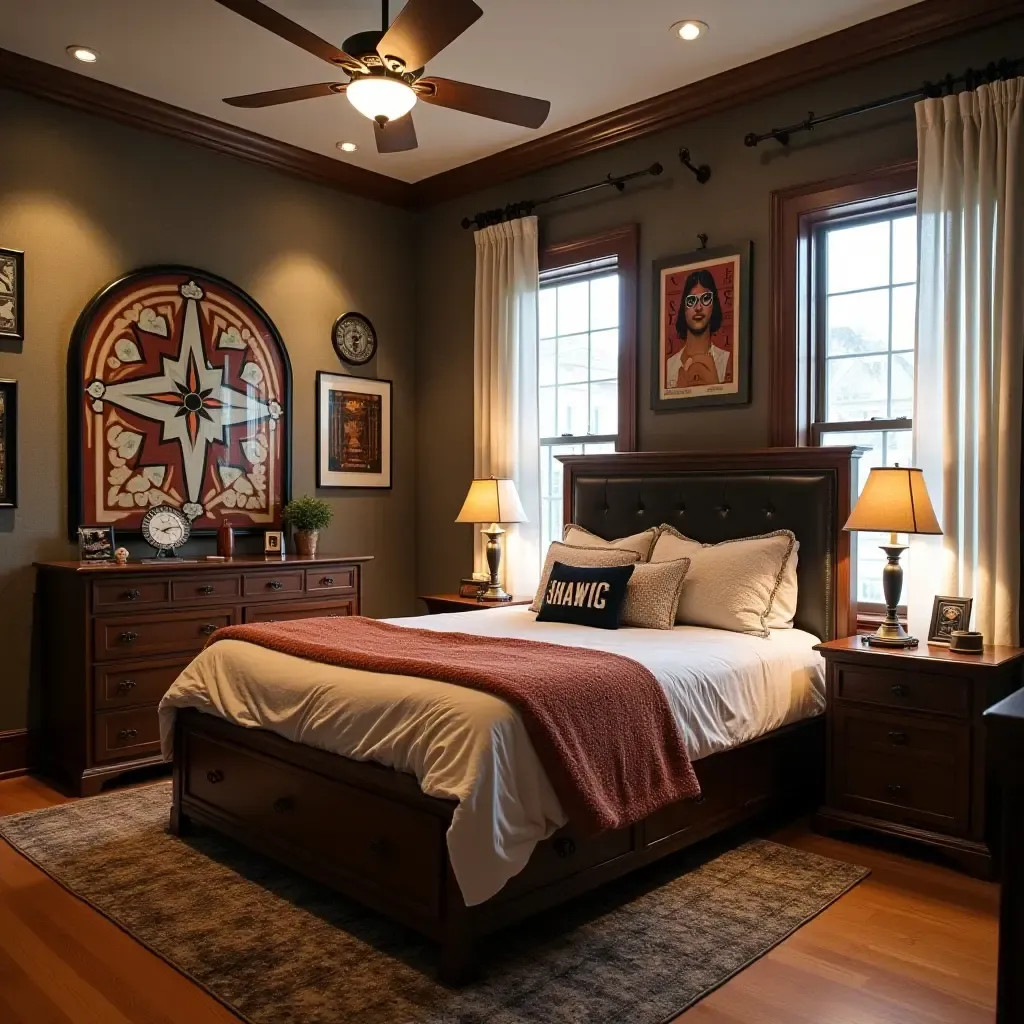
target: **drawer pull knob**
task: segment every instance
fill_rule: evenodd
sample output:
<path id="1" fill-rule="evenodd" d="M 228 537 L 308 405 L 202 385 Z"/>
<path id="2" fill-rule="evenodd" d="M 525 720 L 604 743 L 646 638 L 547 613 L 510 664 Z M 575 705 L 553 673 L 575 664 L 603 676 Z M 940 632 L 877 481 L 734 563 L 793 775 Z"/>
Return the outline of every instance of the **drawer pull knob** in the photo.
<path id="1" fill-rule="evenodd" d="M 894 684 L 891 688 L 892 694 L 897 697 L 907 697 L 908 689 L 904 684 Z"/>
<path id="2" fill-rule="evenodd" d="M 889 794 L 893 796 L 897 796 L 901 794 L 903 790 L 903 786 L 893 783 L 889 783 L 886 788 Z"/>
<path id="3" fill-rule="evenodd" d="M 576 851 L 576 846 L 573 840 L 567 837 L 563 837 L 556 840 L 553 845 L 553 849 L 559 858 L 565 859 L 573 855 Z"/>
<path id="4" fill-rule="evenodd" d="M 283 583 L 278 580 L 270 580 L 267 585 L 269 589 L 275 590 L 279 590 L 283 588 Z"/>
<path id="5" fill-rule="evenodd" d="M 334 585 L 335 581 L 333 577 L 329 576 L 326 576 L 320 579 L 320 586 L 330 587 Z"/>
<path id="6" fill-rule="evenodd" d="M 211 635 L 216 632 L 218 628 L 216 624 L 207 623 L 200 627 L 200 632 L 207 636 Z"/>
<path id="7" fill-rule="evenodd" d="M 199 587 L 198 592 L 203 595 L 212 595 L 215 591 L 215 586 L 208 584 Z"/>
<path id="8" fill-rule="evenodd" d="M 385 858 L 391 855 L 391 845 L 384 838 L 378 838 L 370 841 L 369 848 L 372 854 L 380 858 Z"/>
<path id="9" fill-rule="evenodd" d="M 218 784 L 224 780 L 224 772 L 220 769 L 208 771 L 206 776 L 207 780 L 210 784 Z"/>
<path id="10" fill-rule="evenodd" d="M 135 601 L 140 599 L 141 595 L 140 591 L 137 589 L 129 589 L 124 592 L 124 598 L 129 601 Z"/>
<path id="11" fill-rule="evenodd" d="M 122 643 L 131 643 L 138 639 L 139 633 L 129 630 L 121 632 L 119 638 Z"/>
<path id="12" fill-rule="evenodd" d="M 126 728 L 119 731 L 117 735 L 120 740 L 130 740 L 135 738 L 138 734 L 138 730 L 134 728 Z"/>
<path id="13" fill-rule="evenodd" d="M 118 693 L 126 693 L 137 687 L 137 682 L 132 679 L 124 679 L 118 683 Z"/>
<path id="14" fill-rule="evenodd" d="M 888 734 L 891 743 L 895 745 L 906 745 L 908 740 L 907 733 L 901 730 L 891 730 Z"/>

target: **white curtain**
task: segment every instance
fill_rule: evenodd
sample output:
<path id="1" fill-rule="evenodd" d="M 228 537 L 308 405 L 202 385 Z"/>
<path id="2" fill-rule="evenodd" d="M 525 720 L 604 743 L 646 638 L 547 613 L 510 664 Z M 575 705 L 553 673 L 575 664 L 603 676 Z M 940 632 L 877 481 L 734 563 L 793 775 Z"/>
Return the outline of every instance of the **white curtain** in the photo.
<path id="1" fill-rule="evenodd" d="M 497 476 L 513 479 L 529 522 L 507 527 L 501 566 L 505 589 L 516 596 L 533 595 L 538 583 L 541 509 L 537 358 L 539 278 L 537 217 L 523 217 L 476 231 L 476 262 L 474 353 L 474 477 Z M 477 570 L 485 570 L 484 539 L 477 533 L 475 557 Z"/>
<path id="2" fill-rule="evenodd" d="M 1017 644 L 1019 627 L 1022 352 L 1024 348 L 1024 79 L 1020 78 L 917 104 L 918 146 L 919 283 L 914 423 L 914 463 L 922 469 L 944 533 L 941 538 L 915 539 L 911 546 L 909 611 L 912 631 L 924 638 L 934 594 L 971 596 L 974 600 L 974 625 L 991 644 Z"/>

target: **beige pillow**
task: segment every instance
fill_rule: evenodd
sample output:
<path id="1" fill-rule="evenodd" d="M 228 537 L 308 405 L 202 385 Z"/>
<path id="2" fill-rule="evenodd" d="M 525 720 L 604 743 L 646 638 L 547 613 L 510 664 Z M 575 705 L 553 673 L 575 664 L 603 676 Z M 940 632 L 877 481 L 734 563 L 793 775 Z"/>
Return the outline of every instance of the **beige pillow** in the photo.
<path id="1" fill-rule="evenodd" d="M 797 571 L 800 542 L 795 540 L 793 547 L 792 554 L 786 564 L 774 603 L 765 623 L 769 629 L 784 628 L 793 628 L 797 606 L 798 592 Z"/>
<path id="2" fill-rule="evenodd" d="M 610 547 L 599 548 L 574 546 L 560 542 L 552 542 L 549 547 L 534 600 L 530 607 L 530 611 L 539 612 L 555 561 L 572 566 L 611 566 L 632 565 L 639 561 L 640 556 L 636 551 Z"/>
<path id="3" fill-rule="evenodd" d="M 575 524 L 566 524 L 563 533 L 563 542 L 573 546 L 600 548 L 609 547 L 636 551 L 643 562 L 649 561 L 653 547 L 658 534 L 658 528 L 653 527 L 634 535 L 608 541 Z"/>
<path id="4" fill-rule="evenodd" d="M 621 622 L 625 626 L 667 630 L 673 628 L 681 592 L 691 559 L 683 558 L 657 563 L 641 563 L 636 565 L 627 587 Z"/>
<path id="5" fill-rule="evenodd" d="M 677 622 L 705 626 L 767 637 L 769 619 L 796 542 L 795 537 L 790 531 L 778 531 L 760 536 L 704 545 L 681 534 L 672 527 L 663 525 L 651 556 L 653 563 L 686 557 L 692 560 L 682 590 L 677 612 Z"/>

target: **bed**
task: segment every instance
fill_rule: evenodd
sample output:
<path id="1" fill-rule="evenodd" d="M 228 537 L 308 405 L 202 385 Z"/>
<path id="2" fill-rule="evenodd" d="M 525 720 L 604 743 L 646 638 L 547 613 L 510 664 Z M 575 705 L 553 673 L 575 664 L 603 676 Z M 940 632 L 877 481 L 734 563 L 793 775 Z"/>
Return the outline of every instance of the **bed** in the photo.
<path id="1" fill-rule="evenodd" d="M 441 978 L 457 984 L 473 973 L 473 940 L 773 808 L 806 806 L 817 798 L 824 767 L 821 690 L 815 683 L 817 655 L 809 651 L 815 640 L 844 635 L 851 629 L 849 540 L 840 528 L 850 508 L 856 449 L 813 448 L 721 453 L 637 453 L 565 458 L 564 467 L 565 519 L 609 539 L 665 522 L 705 542 L 790 528 L 801 542 L 795 627 L 767 640 L 705 629 L 635 630 L 578 638 L 581 627 L 536 623 L 526 608 L 495 609 L 486 614 L 404 621 L 422 627 L 535 638 L 567 645 L 601 643 L 646 665 L 665 689 L 701 784 L 701 798 L 664 807 L 632 827 L 583 837 L 563 815 L 542 771 L 518 754 L 515 717 L 494 698 L 457 687 L 444 700 L 464 715 L 480 717 L 497 741 L 468 772 L 463 751 L 442 732 L 448 763 L 421 757 L 425 738 L 435 726 L 439 682 L 382 677 L 347 680 L 343 688 L 328 674 L 353 670 L 314 664 L 232 641 L 216 644 L 176 683 L 173 728 L 174 794 L 170 828 L 183 835 L 195 822 L 214 827 L 439 940 Z M 361 689 L 361 704 L 346 705 L 342 698 L 325 713 L 322 695 Z M 470 798 L 464 779 L 487 776 Z M 394 754 L 396 726 L 409 740 Z M 321 724 L 332 721 L 332 742 L 324 742 Z"/>

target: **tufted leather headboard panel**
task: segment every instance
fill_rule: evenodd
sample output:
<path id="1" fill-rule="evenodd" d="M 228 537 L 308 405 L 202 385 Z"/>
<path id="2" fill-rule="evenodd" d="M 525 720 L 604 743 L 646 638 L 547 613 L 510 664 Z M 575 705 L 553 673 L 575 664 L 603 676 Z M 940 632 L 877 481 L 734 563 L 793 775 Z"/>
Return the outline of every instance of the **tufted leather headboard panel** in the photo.
<path id="1" fill-rule="evenodd" d="M 800 543 L 798 574 L 799 593 L 795 625 L 825 640 L 848 634 L 850 625 L 849 537 L 841 529 L 850 511 L 851 469 L 856 450 L 810 448 L 741 453 L 632 453 L 564 458 L 566 518 L 609 540 L 667 522 L 691 538 L 711 543 L 785 529 L 793 531 Z"/>

